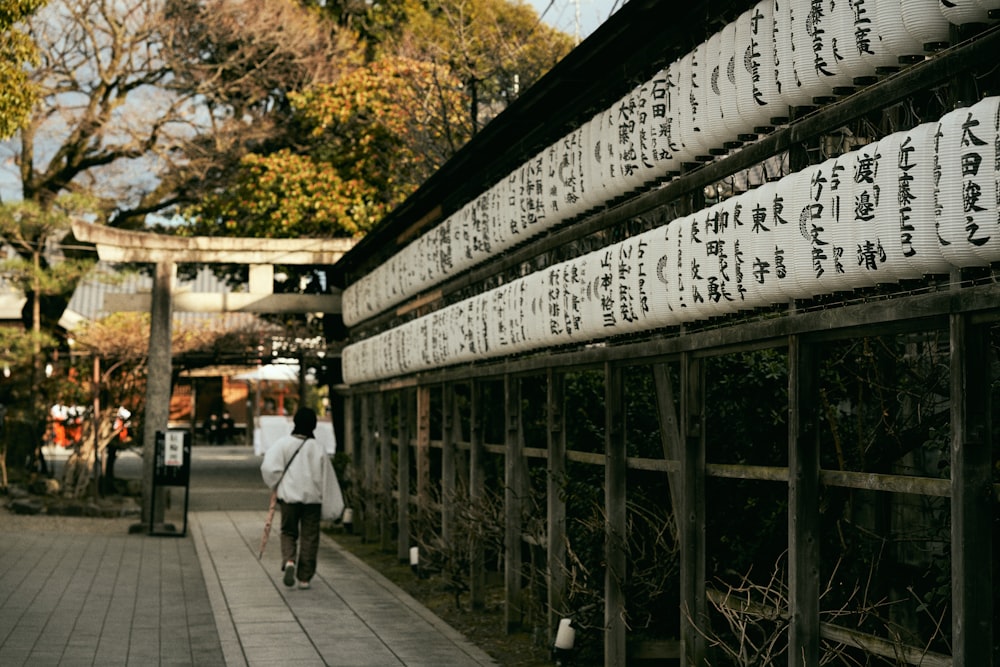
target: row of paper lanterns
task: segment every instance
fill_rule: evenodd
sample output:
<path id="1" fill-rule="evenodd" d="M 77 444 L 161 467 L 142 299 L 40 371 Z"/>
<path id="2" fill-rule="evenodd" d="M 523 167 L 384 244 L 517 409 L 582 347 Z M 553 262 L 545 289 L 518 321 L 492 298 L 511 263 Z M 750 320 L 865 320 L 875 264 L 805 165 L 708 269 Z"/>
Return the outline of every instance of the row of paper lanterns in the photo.
<path id="1" fill-rule="evenodd" d="M 528 240 L 561 223 L 679 171 L 681 165 L 736 148 L 739 141 L 787 115 L 789 107 L 818 104 L 832 99 L 835 92 L 907 60 L 924 57 L 925 51 L 949 40 L 949 24 L 987 21 L 989 8 L 1000 6 L 1000 0 L 851 0 L 762 0 L 723 29 L 524 164 L 344 291 L 344 320 L 350 327 Z"/>
<path id="2" fill-rule="evenodd" d="M 352 383 L 377 380 L 453 364 L 498 357 L 704 320 L 796 300 L 948 273 L 954 268 L 986 266 L 1000 258 L 1000 97 L 989 97 L 970 107 L 955 109 L 938 122 L 926 123 L 753 189 L 634 237 L 531 274 L 349 346 L 342 353 L 345 381 Z"/>

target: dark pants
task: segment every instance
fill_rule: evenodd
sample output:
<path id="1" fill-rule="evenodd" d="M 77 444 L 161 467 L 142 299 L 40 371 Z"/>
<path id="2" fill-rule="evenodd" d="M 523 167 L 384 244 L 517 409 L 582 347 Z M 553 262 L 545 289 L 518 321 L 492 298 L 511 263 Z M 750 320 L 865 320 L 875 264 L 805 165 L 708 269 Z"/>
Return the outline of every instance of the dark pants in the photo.
<path id="1" fill-rule="evenodd" d="M 310 581 L 316 570 L 322 504 L 287 503 L 279 501 L 281 512 L 281 541 L 282 563 L 297 560 L 296 577 L 299 581 Z"/>

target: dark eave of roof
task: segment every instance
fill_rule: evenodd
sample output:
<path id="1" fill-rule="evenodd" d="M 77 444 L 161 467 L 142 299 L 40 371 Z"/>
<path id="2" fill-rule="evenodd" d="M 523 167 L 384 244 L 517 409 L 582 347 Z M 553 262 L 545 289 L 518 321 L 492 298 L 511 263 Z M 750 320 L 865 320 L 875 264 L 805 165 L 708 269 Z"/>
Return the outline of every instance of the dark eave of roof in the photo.
<path id="1" fill-rule="evenodd" d="M 664 0 L 631 0 L 476 135 L 414 193 L 388 215 L 332 267 L 331 284 L 343 288 L 396 252 L 399 248 L 470 201 L 547 146 L 564 136 L 667 64 L 679 58 L 754 4 L 753 0 L 694 0 L 684 3 Z"/>

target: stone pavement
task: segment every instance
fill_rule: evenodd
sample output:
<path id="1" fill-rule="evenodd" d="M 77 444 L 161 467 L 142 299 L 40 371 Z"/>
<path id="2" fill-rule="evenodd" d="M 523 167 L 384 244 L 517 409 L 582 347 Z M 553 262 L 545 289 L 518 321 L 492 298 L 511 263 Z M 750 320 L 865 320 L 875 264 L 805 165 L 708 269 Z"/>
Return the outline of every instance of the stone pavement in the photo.
<path id="1" fill-rule="evenodd" d="M 496 664 L 489 656 L 326 535 L 321 542 L 318 571 L 310 590 L 286 589 L 280 581 L 277 525 L 263 560 L 256 559 L 265 512 L 190 512 L 187 538 L 6 530 L 0 540 L 0 666 L 87 665 L 202 665 L 206 666 L 339 665 L 479 666 Z"/>

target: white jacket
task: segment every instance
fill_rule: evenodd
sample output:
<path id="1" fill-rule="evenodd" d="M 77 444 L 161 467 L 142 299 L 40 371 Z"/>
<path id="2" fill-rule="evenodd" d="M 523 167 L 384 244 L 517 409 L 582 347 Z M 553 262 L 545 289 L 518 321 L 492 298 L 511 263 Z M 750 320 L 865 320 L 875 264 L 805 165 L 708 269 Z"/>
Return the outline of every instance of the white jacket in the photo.
<path id="1" fill-rule="evenodd" d="M 290 435 L 281 438 L 269 447 L 264 456 L 261 468 L 264 483 L 270 488 L 277 491 L 278 498 L 287 503 L 323 504 L 322 516 L 326 519 L 337 519 L 343 511 L 344 504 L 338 480 L 329 457 L 320 443 L 314 438 L 306 438 L 296 435 Z M 287 470 L 282 477 L 287 464 Z"/>

